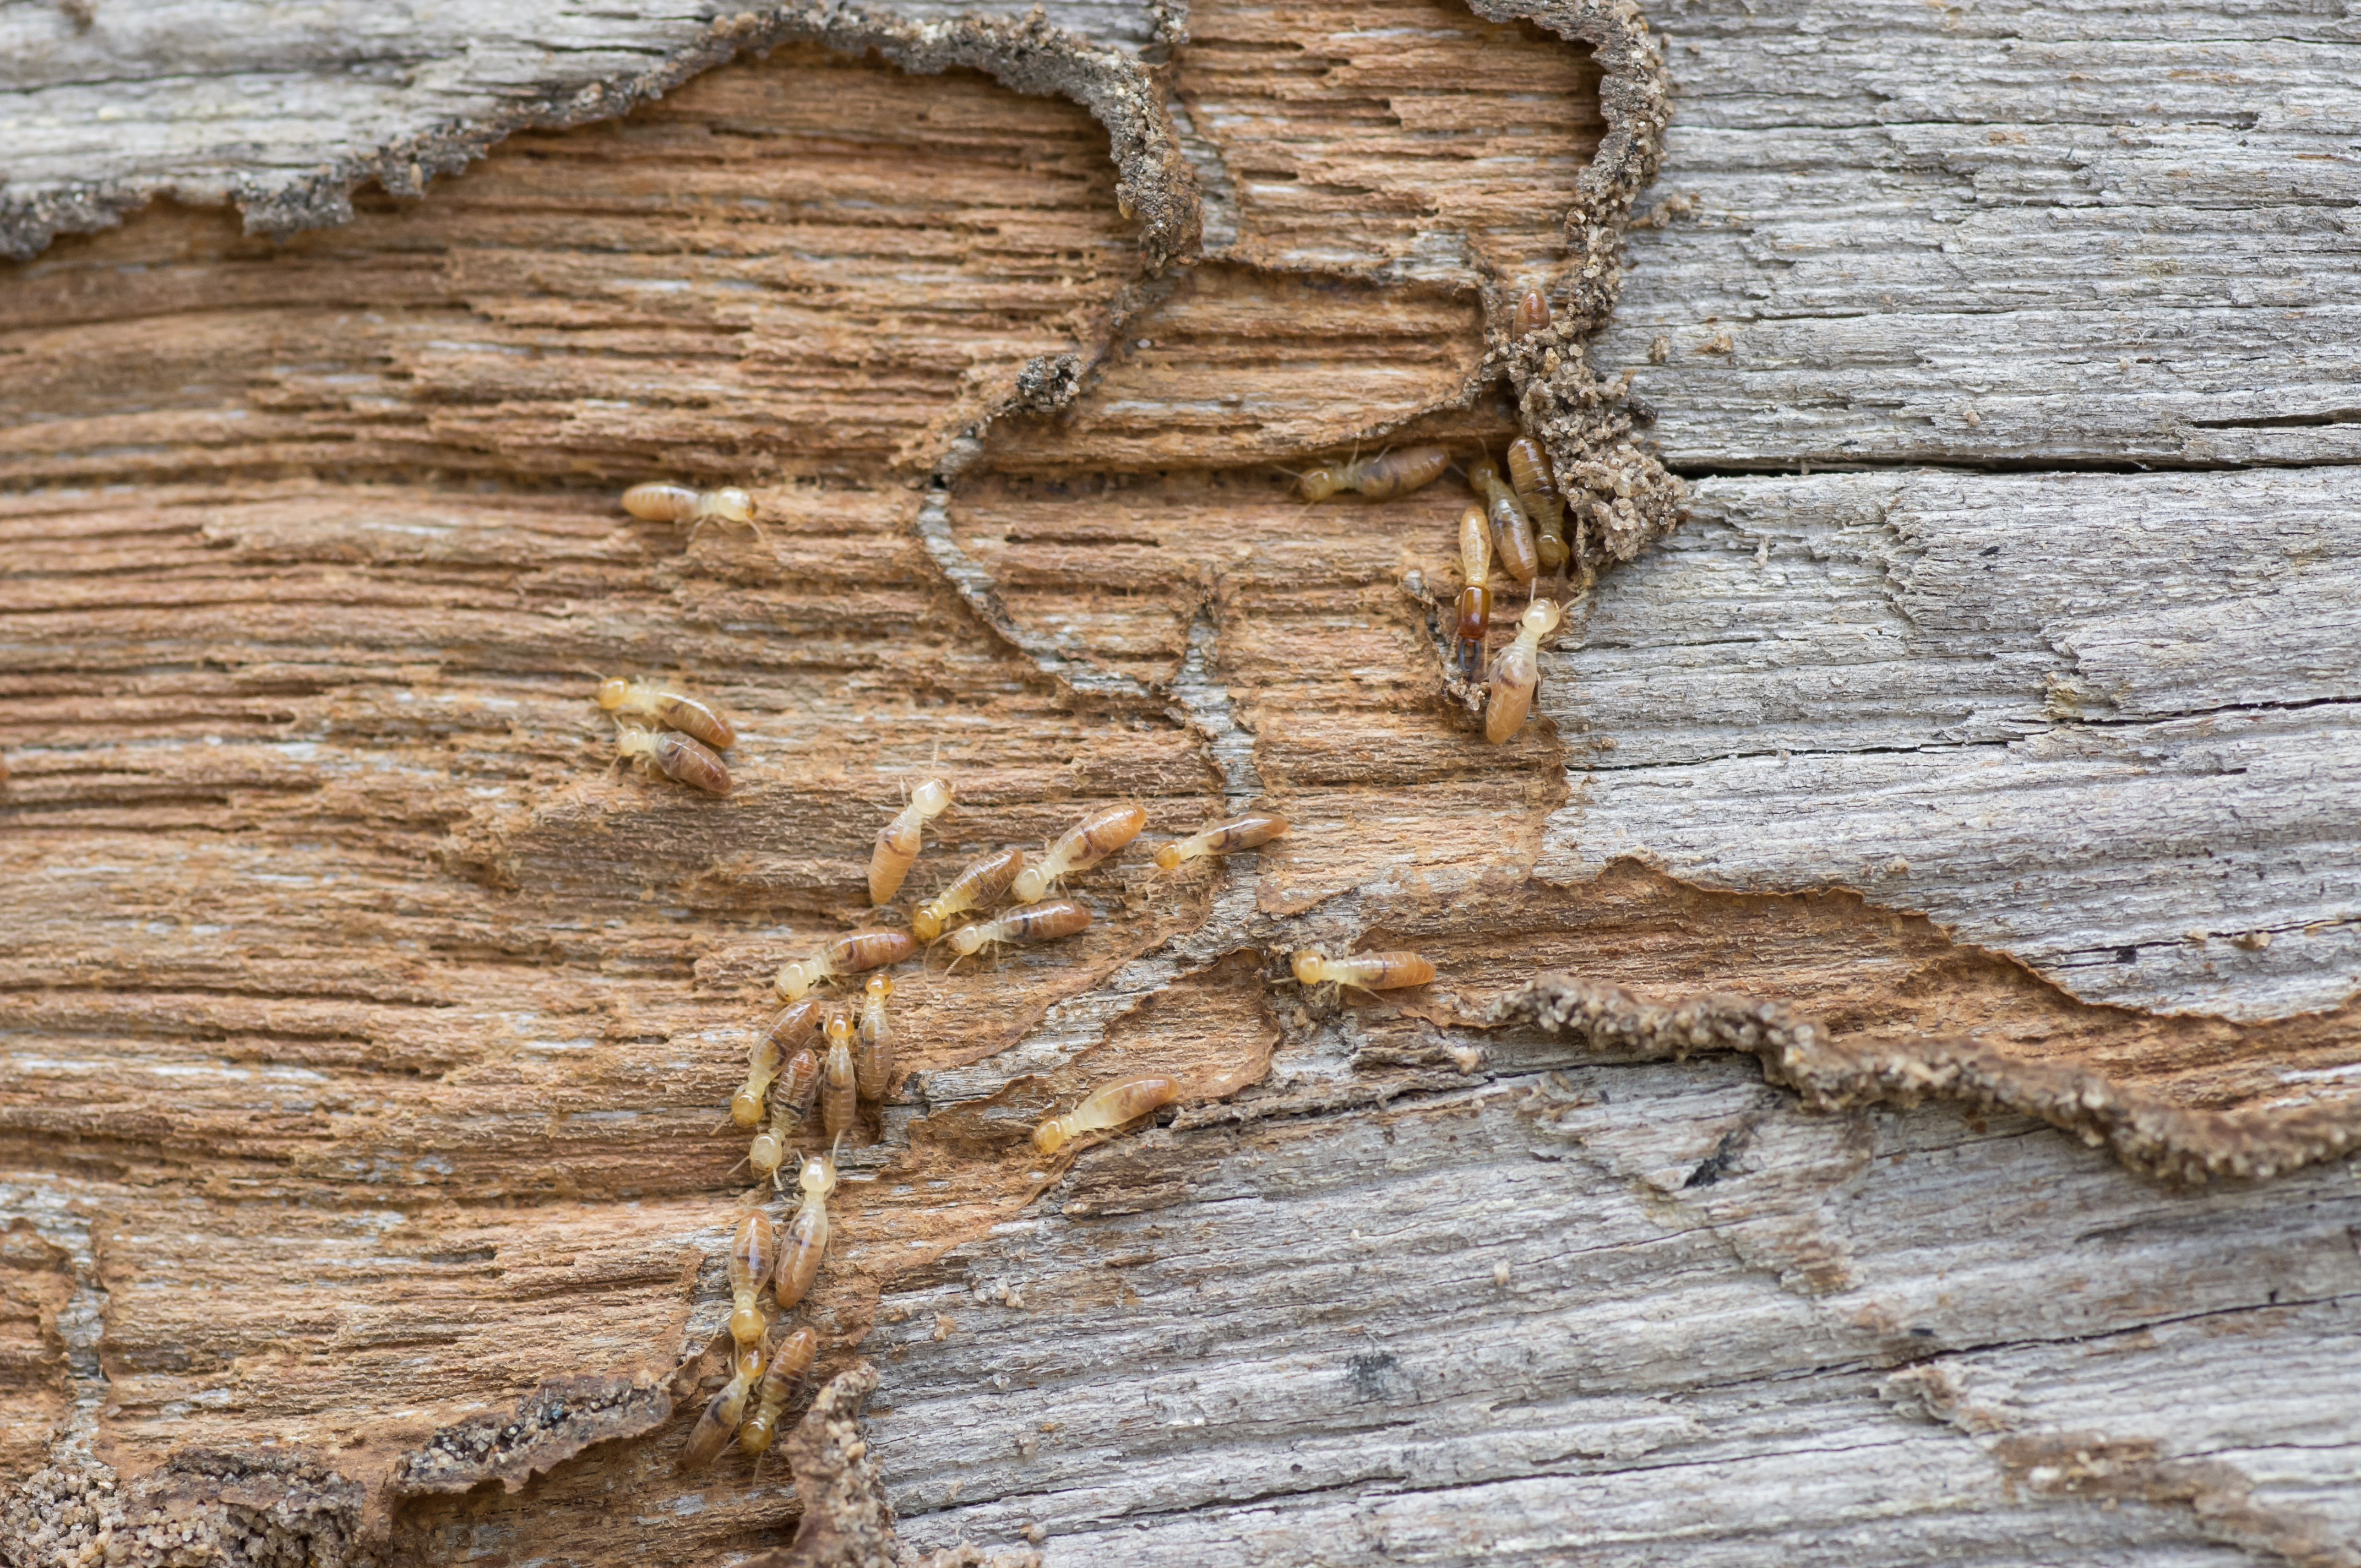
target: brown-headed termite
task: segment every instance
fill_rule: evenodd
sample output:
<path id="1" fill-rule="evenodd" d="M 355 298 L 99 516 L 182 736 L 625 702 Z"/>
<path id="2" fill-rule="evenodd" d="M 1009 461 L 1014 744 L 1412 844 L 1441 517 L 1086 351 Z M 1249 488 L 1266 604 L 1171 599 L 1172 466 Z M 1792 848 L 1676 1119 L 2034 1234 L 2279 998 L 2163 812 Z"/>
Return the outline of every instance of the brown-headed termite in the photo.
<path id="1" fill-rule="evenodd" d="M 1306 949 L 1293 953 L 1291 961 L 1294 977 L 1306 987 L 1334 987 L 1374 991 L 1422 985 L 1433 981 L 1436 973 L 1433 964 L 1418 954 L 1400 951 L 1355 954 L 1334 959 L 1317 949 Z"/>
<path id="2" fill-rule="evenodd" d="M 1489 689 L 1485 713 L 1485 732 L 1488 741 L 1499 745 L 1513 737 L 1524 722 L 1540 679 L 1538 654 L 1541 639 L 1557 628 L 1563 616 L 1555 601 L 1542 598 L 1530 603 L 1522 613 L 1515 639 L 1494 659 L 1489 674 Z"/>
<path id="3" fill-rule="evenodd" d="M 1260 846 L 1287 832 L 1290 825 L 1284 817 L 1266 813 L 1249 813 L 1205 827 L 1196 833 L 1159 848 L 1153 859 L 1159 871 L 1173 872 L 1188 861 L 1212 856 L 1221 856 Z"/>
<path id="4" fill-rule="evenodd" d="M 807 1046 L 793 1053 L 770 1091 L 770 1121 L 768 1126 L 753 1137 L 747 1160 L 758 1179 L 772 1179 L 784 1162 L 786 1150 L 801 1137 L 818 1093 L 823 1071 L 819 1052 Z"/>
<path id="5" fill-rule="evenodd" d="M 775 976 L 774 988 L 784 1000 L 797 1000 L 828 979 L 843 977 L 902 961 L 917 951 L 917 942 L 907 933 L 887 929 L 866 929 L 832 939 L 807 958 L 784 966 Z"/>
<path id="6" fill-rule="evenodd" d="M 674 780 L 716 795 L 728 795 L 733 784 L 721 759 L 703 743 L 684 733 L 669 729 L 653 730 L 627 724 L 619 726 L 617 736 L 618 762 L 631 762 L 644 768 L 651 766 Z"/>
<path id="7" fill-rule="evenodd" d="M 1180 1091 L 1178 1082 L 1170 1077 L 1149 1076 L 1111 1082 L 1093 1091 L 1071 1111 L 1045 1120 L 1038 1125 L 1033 1137 L 1038 1151 L 1053 1155 L 1073 1138 L 1086 1134 L 1119 1126 L 1171 1102 Z"/>
<path id="8" fill-rule="evenodd" d="M 738 1436 L 741 1452 L 752 1456 L 768 1451 L 774 1440 L 780 1420 L 786 1410 L 801 1401 L 809 1386 L 811 1369 L 818 1349 L 818 1335 L 809 1325 L 802 1325 L 778 1337 L 773 1343 L 756 1393 L 753 1411 L 747 1415 Z"/>
<path id="9" fill-rule="evenodd" d="M 600 709 L 621 718 L 651 720 L 658 726 L 685 732 L 717 752 L 733 746 L 737 733 L 729 720 L 700 701 L 650 683 L 614 677 L 602 681 L 596 697 Z"/>
<path id="10" fill-rule="evenodd" d="M 1529 436 L 1521 436 L 1511 442 L 1505 455 L 1510 485 L 1533 519 L 1537 529 L 1536 551 L 1541 571 L 1554 574 L 1564 568 L 1569 557 L 1565 528 L 1565 504 L 1557 490 L 1549 459 L 1541 444 Z"/>
<path id="11" fill-rule="evenodd" d="M 1026 864 L 1012 883 L 1012 895 L 1018 904 L 1032 904 L 1044 898 L 1066 876 L 1089 869 L 1131 842 L 1147 825 L 1147 813 L 1136 803 L 1106 806 L 1093 811 L 1058 839 L 1045 855 Z"/>
<path id="12" fill-rule="evenodd" d="M 727 1262 L 727 1274 L 734 1305 L 727 1324 L 734 1342 L 741 1347 L 759 1344 L 768 1325 L 758 1304 L 758 1294 L 771 1274 L 775 1262 L 775 1239 L 771 1220 L 760 1210 L 751 1210 L 741 1222 L 734 1234 Z"/>
<path id="13" fill-rule="evenodd" d="M 718 1456 L 742 1418 L 749 1397 L 763 1370 L 763 1358 L 760 1343 L 748 1345 L 732 1343 L 733 1376 L 701 1413 L 677 1461 L 676 1467 L 683 1472 L 703 1467 Z"/>
<path id="14" fill-rule="evenodd" d="M 989 909 L 1005 895 L 1025 865 L 1025 851 L 1012 847 L 983 858 L 969 865 L 934 898 L 920 905 L 913 916 L 912 929 L 917 939 L 930 942 L 939 938 L 948 922 L 961 913 Z"/>
<path id="15" fill-rule="evenodd" d="M 798 1176 L 800 1204 L 789 1223 L 779 1250 L 773 1293 L 783 1312 L 799 1303 L 810 1289 L 830 1240 L 827 1201 L 838 1183 L 833 1152 L 807 1157 Z"/>
<path id="16" fill-rule="evenodd" d="M 1299 477 L 1300 493 L 1306 501 L 1321 501 L 1345 490 L 1356 491 L 1373 499 L 1387 499 L 1412 492 L 1434 481 L 1450 466 L 1450 456 L 1446 448 L 1432 445 L 1419 445 L 1384 451 L 1369 459 L 1352 458 L 1311 468 Z"/>
<path id="17" fill-rule="evenodd" d="M 949 808 L 953 797 L 952 786 L 943 779 L 932 778 L 919 784 L 906 805 L 877 836 L 869 870 L 869 889 L 873 905 L 881 905 L 892 899 L 899 890 L 920 850 L 924 825 Z"/>
<path id="18" fill-rule="evenodd" d="M 689 525 L 691 544 L 703 527 L 712 523 L 748 526 L 768 549 L 768 542 L 756 517 L 752 498 L 745 489 L 730 486 L 707 491 L 669 482 L 648 482 L 631 487 L 622 493 L 621 503 L 626 512 L 643 521 Z"/>
<path id="19" fill-rule="evenodd" d="M 1500 477 L 1488 456 L 1472 462 L 1467 470 L 1470 486 L 1485 498 L 1499 564 L 1520 584 L 1530 584 L 1538 573 L 1539 562 L 1531 518 L 1514 490 Z"/>
<path id="20" fill-rule="evenodd" d="M 1490 564 L 1490 536 L 1483 508 L 1471 506 L 1464 510 L 1458 526 L 1463 588 L 1456 601 L 1455 654 L 1464 677 L 1472 679 L 1480 667 L 1488 630 L 1493 595 L 1488 585 Z"/>
<path id="21" fill-rule="evenodd" d="M 854 1069 L 860 1100 L 882 1103 L 891 1080 L 895 1058 L 895 1043 L 886 1004 L 895 989 L 892 980 L 883 975 L 873 975 L 867 981 L 859 1024 L 859 1042 L 854 1054 Z"/>
<path id="22" fill-rule="evenodd" d="M 752 1127 L 761 1121 L 765 1093 L 794 1048 L 818 1031 L 822 1005 L 818 999 L 808 998 L 780 1009 L 750 1048 L 747 1080 L 732 1096 L 730 1111 L 732 1121 L 741 1127 Z"/>
<path id="23" fill-rule="evenodd" d="M 961 957 L 973 956 L 988 943 L 1031 944 L 1074 935 L 1087 928 L 1093 921 L 1088 907 L 1072 899 L 1062 898 L 1016 906 L 993 919 L 961 927 L 950 938 L 954 951 Z"/>
<path id="24" fill-rule="evenodd" d="M 857 1075 L 852 1048 L 853 1021 L 848 1010 L 840 1008 L 829 1016 L 827 1026 L 829 1044 L 824 1058 L 820 1104 L 823 1135 L 837 1140 L 852 1128 L 857 1110 Z"/>

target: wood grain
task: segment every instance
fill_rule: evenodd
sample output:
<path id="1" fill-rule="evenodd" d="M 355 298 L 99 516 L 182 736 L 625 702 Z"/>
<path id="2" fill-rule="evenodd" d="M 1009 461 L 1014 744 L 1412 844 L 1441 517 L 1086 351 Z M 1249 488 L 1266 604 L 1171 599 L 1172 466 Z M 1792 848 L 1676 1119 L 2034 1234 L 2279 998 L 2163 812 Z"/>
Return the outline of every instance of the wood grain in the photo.
<path id="1" fill-rule="evenodd" d="M 1859 891 L 1746 826 L 1693 851 L 1628 806 L 1687 868 L 1576 860 L 1606 758 L 1662 776 L 1807 725 L 1835 750 L 1960 724 L 2004 747 L 2048 725 L 2102 747 L 2249 709 L 2331 748 L 2345 689 L 2340 474 L 2203 482 L 1892 474 L 1706 483 L 1681 548 L 1609 576 L 1523 737 L 1484 746 L 1440 679 L 1429 612 L 1462 490 L 1306 510 L 1284 471 L 1374 442 L 1499 445 L 1522 420 L 1572 449 L 1636 433 L 1581 340 L 1689 228 L 1620 236 L 1664 119 L 1653 34 L 1631 6 L 1427 4 L 1357 14 L 1066 6 L 1032 22 L 945 7 L 733 18 L 504 12 L 452 85 L 462 30 L 422 16 L 415 74 L 394 82 L 367 18 L 280 14 L 197 52 L 184 20 L 93 25 L 147 120 L 39 142 L 106 202 L 235 165 L 254 222 L 350 221 L 270 245 L 225 214 L 161 205 L 0 276 L 0 521 L 13 551 L 0 613 L 0 1398 L 6 1553 L 115 1541 L 127 1561 L 740 1563 L 825 1533 L 876 1562 L 868 1443 L 912 1548 L 973 1540 L 1071 1562 L 1810 1556 L 1866 1560 L 2350 1561 L 2354 1277 L 2350 1010 L 2306 1011 L 2337 960 L 2280 936 L 2207 974 L 2157 959 L 2141 979 L 2198 1005 L 2144 1012 L 2015 960 L 2070 924 L 1968 928 L 2011 911 L 1968 836 L 1916 883 Z M 1099 919 L 1074 943 L 903 983 L 903 1080 L 847 1168 L 837 1249 L 808 1309 L 840 1395 L 796 1452 L 828 1456 L 829 1509 L 807 1513 L 782 1462 L 670 1471 L 710 1389 L 741 1142 L 718 1126 L 775 963 L 863 920 L 869 838 L 916 777 L 959 779 L 910 888 L 1117 797 L 1148 804 L 1151 844 L 1257 801 L 1298 825 L 1256 857 L 1158 879 L 1136 853 L 1078 881 Z M 1554 970 L 1665 998 L 1735 989 L 1818 1015 L 1850 1079 L 1705 1060 L 1608 1059 L 1495 1008 Z M 741 721 L 727 801 L 612 775 L 594 676 L 676 675 Z M 1170 1126 L 1045 1168 L 1026 1135 L 1097 1081 L 1152 1069 L 1184 1080 Z M 2105 941 L 2178 842 L 2106 802 L 2105 833 L 2044 893 Z M 1296 994 L 1281 960 L 1303 944 L 1417 947 L 1444 972 L 1422 994 L 1332 1010 Z M 2196 832 L 2254 808 L 2334 872 L 2344 762 L 2187 796 Z M 771 541 L 631 523 L 613 494 L 653 476 L 752 485 Z M 276 57 L 291 111 L 260 152 L 186 112 Z M 2258 850 L 2217 923 L 2299 921 L 2334 903 Z M 1549 341 L 1506 342 L 1505 302 L 1540 270 L 1565 308 Z M 1702 477 L 1710 401 L 1685 410 L 1662 387 L 1657 372 L 1658 434 Z M 1768 673 L 1708 650 L 1712 614 L 1797 646 Z M 433 188 L 385 161 L 425 114 L 449 116 Z M 52 52 L 7 91 L 89 93 L 91 55 Z M 1678 491 L 1633 447 L 1648 499 L 1621 555 L 1668 528 Z M 1844 686 L 1841 636 L 1881 617 L 1892 657 Z M 2029 549 L 2028 509 L 2095 553 L 2087 565 Z M 862 1356 L 877 1365 L 869 1441 L 850 1425 Z M 1983 537 L 2036 558 L 1993 591 Z M 2223 658 L 2162 657 L 2201 631 Z"/>

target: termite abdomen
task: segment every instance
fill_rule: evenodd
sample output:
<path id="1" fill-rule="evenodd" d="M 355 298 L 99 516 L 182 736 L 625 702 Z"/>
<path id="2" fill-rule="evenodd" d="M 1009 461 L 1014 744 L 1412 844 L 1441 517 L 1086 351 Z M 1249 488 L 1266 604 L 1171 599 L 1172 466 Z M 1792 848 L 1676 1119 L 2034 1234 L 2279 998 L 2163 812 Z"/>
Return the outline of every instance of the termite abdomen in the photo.
<path id="1" fill-rule="evenodd" d="M 1093 1091 L 1070 1113 L 1047 1119 L 1038 1125 L 1033 1139 L 1042 1154 L 1054 1154 L 1074 1136 L 1122 1125 L 1170 1102 L 1179 1094 L 1179 1082 L 1168 1077 L 1153 1076 L 1116 1081 Z"/>
<path id="2" fill-rule="evenodd" d="M 712 794 L 728 795 L 733 785 L 725 765 L 716 753 L 690 736 L 671 729 L 651 730 L 626 725 L 618 729 L 618 751 L 623 758 L 646 765 L 652 765 L 670 778 Z"/>
<path id="3" fill-rule="evenodd" d="M 1073 899 L 1058 899 L 1019 906 L 1005 913 L 997 918 L 961 928 L 950 938 L 954 951 L 962 956 L 973 955 L 989 942 L 1031 944 L 1078 934 L 1093 923 L 1090 909 Z"/>
<path id="4" fill-rule="evenodd" d="M 1531 583 L 1538 574 L 1539 563 L 1531 519 L 1514 491 L 1504 482 L 1488 457 L 1469 466 L 1469 482 L 1485 499 L 1499 563 L 1519 583 Z"/>

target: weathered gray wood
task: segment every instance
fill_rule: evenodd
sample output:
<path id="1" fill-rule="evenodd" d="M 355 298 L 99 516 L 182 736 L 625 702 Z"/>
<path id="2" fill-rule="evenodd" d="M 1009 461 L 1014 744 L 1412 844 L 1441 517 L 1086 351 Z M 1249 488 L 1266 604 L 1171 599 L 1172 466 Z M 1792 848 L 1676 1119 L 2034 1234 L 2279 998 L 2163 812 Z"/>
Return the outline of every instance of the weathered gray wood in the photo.
<path id="1" fill-rule="evenodd" d="M 348 191 L 371 177 L 399 193 L 416 193 L 433 176 L 456 171 L 511 128 L 607 119 L 727 58 L 752 38 L 749 23 L 779 8 L 638 0 L 587 7 L 562 0 L 284 6 L 256 0 L 170 0 L 159 5 L 61 5 L 47 0 L 0 3 L 0 255 L 33 255 L 57 232 L 96 228 L 159 196 L 196 204 L 237 201 L 256 227 L 284 231 L 349 217 Z M 1039 7 L 1048 26 L 1076 40 L 1135 59 L 1157 38 L 1153 8 L 1129 0 L 1053 0 Z M 871 7 L 835 6 L 828 19 L 840 26 L 1023 18 L 1027 5 L 913 0 Z"/>
<path id="2" fill-rule="evenodd" d="M 2334 1006 L 2361 988 L 2361 470 L 2337 468 L 2226 475 L 2006 477 L 1938 472 L 1708 480 L 1697 487 L 1694 524 L 1605 585 L 1574 650 L 1551 659 L 1540 704 L 1576 743 L 1569 803 L 1552 818 L 1538 873 L 1578 881 L 1631 854 L 1705 884 L 1761 890 L 1846 884 L 1886 906 L 1926 912 L 1964 939 L 2011 953 L 2087 1000 L 2257 1018 Z"/>
<path id="3" fill-rule="evenodd" d="M 2347 1393 L 2361 1374 L 2361 1192 L 2349 1168 L 2320 1168 L 2271 1187 L 2176 1197 L 2014 1117 L 1977 1122 L 1950 1108 L 1816 1117 L 1729 1060 L 1603 1066 L 1533 1036 L 1492 1041 L 1494 1077 L 1337 1119 L 1152 1133 L 1094 1155 L 1029 1218 L 954 1253 L 883 1302 L 876 1438 L 906 1541 L 1006 1540 L 1043 1524 L 1049 1563 L 1289 1562 L 1926 1563 L 2349 1563 L 2361 1553 L 2361 1418 Z M 1376 1094 L 1388 1075 L 1354 1065 L 1356 1048 L 1485 1042 L 1427 1025 L 1344 1021 L 1293 1042 L 1247 1103 L 1309 1092 Z"/>
<path id="4" fill-rule="evenodd" d="M 1675 0 L 1657 9 L 1679 103 L 1656 195 L 1696 203 L 1686 214 L 1628 238 L 1629 284 L 1596 356 L 1605 368 L 1635 366 L 1675 466 L 1956 459 L 2190 464 L 2349 461 L 2361 455 L 2356 291 L 2361 247 L 2350 220 L 2361 186 L 2348 147 L 2361 111 L 2354 21 L 2340 7 L 2296 3 L 2247 5 L 1880 4 L 1871 0 Z M 1651 344 L 1662 337 L 1671 360 L 1651 368 Z"/>

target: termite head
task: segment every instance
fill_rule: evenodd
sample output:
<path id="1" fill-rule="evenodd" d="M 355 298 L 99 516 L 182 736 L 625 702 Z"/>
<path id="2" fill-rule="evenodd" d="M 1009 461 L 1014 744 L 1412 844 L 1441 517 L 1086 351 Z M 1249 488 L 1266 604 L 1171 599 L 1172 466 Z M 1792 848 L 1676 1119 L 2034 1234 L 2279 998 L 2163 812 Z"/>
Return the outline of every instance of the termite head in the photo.
<path id="1" fill-rule="evenodd" d="M 829 1017 L 826 1028 L 831 1054 L 839 1046 L 849 1047 L 854 1030 L 853 1022 L 849 1011 L 840 1008 Z"/>
<path id="2" fill-rule="evenodd" d="M 950 806 L 953 791 L 948 782 L 939 778 L 930 778 L 920 784 L 913 793 L 912 802 L 925 816 L 931 817 L 938 816 Z"/>
<path id="3" fill-rule="evenodd" d="M 743 1344 L 752 1340 L 758 1342 L 767 1328 L 761 1309 L 750 1299 L 735 1307 L 728 1321 L 728 1330 L 737 1343 Z"/>
<path id="4" fill-rule="evenodd" d="M 730 487 L 711 492 L 708 503 L 715 517 L 730 523 L 750 524 L 753 521 L 753 502 L 750 493 L 741 488 Z"/>
<path id="5" fill-rule="evenodd" d="M 783 966 L 774 979 L 774 988 L 783 1000 L 790 1002 L 799 1000 L 817 984 L 822 976 L 818 972 L 818 965 L 799 959 Z"/>
<path id="6" fill-rule="evenodd" d="M 972 956 L 980 951 L 984 942 L 984 933 L 980 926 L 969 926 L 953 934 L 950 939 L 951 946 L 955 953 L 961 957 Z"/>
<path id="7" fill-rule="evenodd" d="M 761 1118 L 763 1096 L 742 1084 L 731 1096 L 730 1113 L 733 1122 L 741 1127 L 751 1127 Z"/>
<path id="8" fill-rule="evenodd" d="M 1070 1139 L 1063 1117 L 1052 1116 L 1039 1123 L 1032 1137 L 1038 1148 L 1043 1155 L 1052 1155 L 1059 1151 Z"/>
<path id="9" fill-rule="evenodd" d="M 771 1130 L 765 1129 L 752 1139 L 747 1163 L 758 1178 L 769 1178 L 774 1176 L 783 1162 L 785 1151 L 781 1139 Z"/>
<path id="10" fill-rule="evenodd" d="M 827 1153 L 807 1157 L 803 1161 L 798 1175 L 798 1184 L 805 1201 L 823 1201 L 834 1192 L 838 1180 L 834 1149 Z"/>
<path id="11" fill-rule="evenodd" d="M 872 1003 L 882 1003 L 894 993 L 895 986 L 891 979 L 882 974 L 873 974 L 867 980 L 865 988 Z"/>
<path id="12" fill-rule="evenodd" d="M 1299 476 L 1299 491 L 1306 501 L 1319 501 L 1332 498 L 1343 488 L 1340 477 L 1334 466 L 1323 465 L 1307 470 Z"/>
<path id="13" fill-rule="evenodd" d="M 1175 841 L 1158 850 L 1153 857 L 1155 865 L 1159 871 L 1170 872 L 1177 870 L 1183 862 L 1179 842 Z"/>
<path id="14" fill-rule="evenodd" d="M 1018 874 L 1012 884 L 1011 898 L 1017 904 L 1031 904 L 1045 897 L 1049 890 L 1050 879 L 1046 868 L 1028 864 Z M 960 938 L 954 937 L 954 948 L 964 954 L 975 951 L 975 946 L 960 947 Z"/>
<path id="15" fill-rule="evenodd" d="M 597 696 L 598 704 L 602 710 L 612 712 L 619 710 L 625 699 L 629 683 L 620 676 L 602 680 Z"/>
<path id="16" fill-rule="evenodd" d="M 1296 979 L 1302 984 L 1312 985 L 1321 982 L 1323 966 L 1327 962 L 1326 955 L 1315 948 L 1296 952 L 1292 958 L 1291 967 Z"/>
<path id="17" fill-rule="evenodd" d="M 936 904 L 931 901 L 919 906 L 912 919 L 912 933 L 918 940 L 930 943 L 940 938 L 945 919 L 938 911 Z"/>
<path id="18" fill-rule="evenodd" d="M 1520 619 L 1520 632 L 1535 641 L 1556 629 L 1563 620 L 1561 609 L 1555 600 L 1543 598 L 1532 600 L 1526 608 Z"/>

